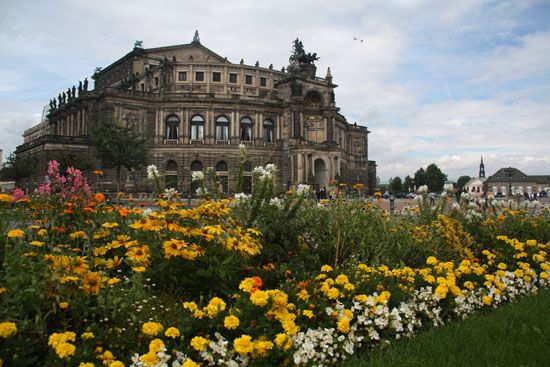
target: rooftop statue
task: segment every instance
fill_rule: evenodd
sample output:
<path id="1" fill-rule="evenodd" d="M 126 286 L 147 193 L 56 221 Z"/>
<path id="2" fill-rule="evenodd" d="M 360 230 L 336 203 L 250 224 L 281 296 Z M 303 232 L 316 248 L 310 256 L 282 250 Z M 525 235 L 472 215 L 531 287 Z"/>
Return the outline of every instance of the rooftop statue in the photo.
<path id="1" fill-rule="evenodd" d="M 303 43 L 297 38 L 293 43 L 293 54 L 290 56 L 289 61 L 291 63 L 296 62 L 310 64 L 314 64 L 314 61 L 318 60 L 319 58 L 316 53 L 306 53 L 304 49 Z"/>
<path id="2" fill-rule="evenodd" d="M 198 30 L 196 30 L 194 34 L 193 41 L 193 42 L 197 42 L 200 43 L 200 39 Z"/>

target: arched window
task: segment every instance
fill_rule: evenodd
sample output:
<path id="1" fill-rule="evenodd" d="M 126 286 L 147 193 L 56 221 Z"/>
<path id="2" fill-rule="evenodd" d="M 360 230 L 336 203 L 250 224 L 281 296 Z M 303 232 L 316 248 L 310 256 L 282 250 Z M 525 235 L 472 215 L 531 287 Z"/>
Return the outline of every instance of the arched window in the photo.
<path id="1" fill-rule="evenodd" d="M 168 160 L 166 164 L 166 171 L 169 172 L 177 172 L 177 163 L 173 160 Z"/>
<path id="2" fill-rule="evenodd" d="M 215 168 L 216 172 L 227 172 L 228 170 L 228 165 L 226 161 L 220 161 L 216 164 Z"/>
<path id="3" fill-rule="evenodd" d="M 253 170 L 252 163 L 249 161 L 245 161 L 243 165 L 244 172 L 252 172 Z"/>
<path id="4" fill-rule="evenodd" d="M 219 141 L 225 141 L 229 140 L 229 121 L 227 117 L 223 116 L 219 116 L 216 120 L 216 140 Z"/>
<path id="5" fill-rule="evenodd" d="M 166 188 L 170 188 L 177 189 L 177 164 L 174 160 L 170 160 L 166 163 L 166 167 L 165 184 Z"/>
<path id="6" fill-rule="evenodd" d="M 263 134 L 264 142 L 268 143 L 272 143 L 276 140 L 274 139 L 275 131 L 274 124 L 271 119 L 267 119 L 263 121 Z"/>
<path id="7" fill-rule="evenodd" d="M 166 122 L 165 139 L 178 139 L 179 127 L 179 118 L 175 115 L 171 115 L 167 117 Z"/>
<path id="8" fill-rule="evenodd" d="M 203 171 L 203 165 L 201 161 L 197 160 L 196 160 L 191 163 L 191 167 L 190 167 L 192 172 L 199 171 Z"/>
<path id="9" fill-rule="evenodd" d="M 203 140 L 204 138 L 204 118 L 200 115 L 196 115 L 191 118 L 191 140 Z"/>
<path id="10" fill-rule="evenodd" d="M 321 97 L 318 93 L 314 91 L 309 91 L 304 98 L 304 104 L 305 104 L 307 108 L 317 108 L 321 107 L 322 103 L 322 101 Z"/>
<path id="11" fill-rule="evenodd" d="M 248 117 L 242 117 L 240 121 L 240 140 L 243 141 L 251 141 L 252 139 L 252 120 Z"/>

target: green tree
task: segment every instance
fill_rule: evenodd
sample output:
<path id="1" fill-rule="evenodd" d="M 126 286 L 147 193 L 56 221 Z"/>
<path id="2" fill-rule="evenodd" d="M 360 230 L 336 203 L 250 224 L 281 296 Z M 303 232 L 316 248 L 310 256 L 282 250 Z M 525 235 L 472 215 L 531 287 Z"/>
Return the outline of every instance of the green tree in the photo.
<path id="1" fill-rule="evenodd" d="M 403 191 L 403 186 L 401 178 L 398 176 L 396 176 L 390 181 L 389 188 L 390 193 L 395 194 L 399 193 Z"/>
<path id="2" fill-rule="evenodd" d="M 429 191 L 437 192 L 441 192 L 445 183 L 447 179 L 447 175 L 442 172 L 436 164 L 432 163 L 427 167 L 425 176 L 426 178 L 426 183 L 428 187 Z"/>
<path id="3" fill-rule="evenodd" d="M 404 180 L 403 183 L 403 191 L 405 192 L 409 192 L 414 190 L 414 182 L 413 178 L 410 177 L 410 175 L 407 175 Z"/>
<path id="4" fill-rule="evenodd" d="M 29 157 L 23 157 L 14 153 L 10 154 L 5 163 L 0 171 L 0 179 L 6 181 L 14 180 L 17 185 L 20 181 L 26 178 L 31 176 L 35 170 L 36 164 L 35 160 Z"/>
<path id="5" fill-rule="evenodd" d="M 460 176 L 457 181 L 458 192 L 459 191 L 460 193 L 463 189 L 465 185 L 471 178 L 470 176 L 466 175 L 462 176 Z"/>
<path id="6" fill-rule="evenodd" d="M 145 138 L 136 134 L 132 129 L 119 126 L 112 122 L 104 121 L 99 121 L 91 131 L 91 140 L 94 147 L 95 154 L 105 168 L 114 168 L 116 172 L 117 184 L 117 191 L 120 191 L 121 171 L 123 167 L 128 171 L 132 169 L 137 168 L 145 163 L 147 159 L 148 151 Z"/>
<path id="7" fill-rule="evenodd" d="M 418 189 L 420 186 L 425 185 L 426 185 L 426 174 L 425 170 L 421 167 L 415 174 L 413 179 L 415 188 Z"/>
<path id="8" fill-rule="evenodd" d="M 68 152 L 64 151 L 58 151 L 52 155 L 52 159 L 55 159 L 60 165 L 60 171 L 65 172 L 67 168 L 72 166 L 81 170 L 82 171 L 89 171 L 95 169 L 97 164 L 97 161 L 93 155 L 93 154 L 88 151 L 77 152 L 71 151 Z"/>

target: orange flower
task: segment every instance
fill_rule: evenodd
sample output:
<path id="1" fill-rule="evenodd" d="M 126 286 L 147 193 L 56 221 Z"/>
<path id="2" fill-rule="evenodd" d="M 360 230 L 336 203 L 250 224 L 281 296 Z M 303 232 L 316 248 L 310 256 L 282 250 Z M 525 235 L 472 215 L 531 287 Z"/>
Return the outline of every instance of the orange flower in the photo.
<path id="1" fill-rule="evenodd" d="M 58 234 L 62 234 L 66 232 L 65 228 L 62 226 L 58 226 L 60 227 L 52 227 L 52 230 L 58 233 Z"/>
<path id="2" fill-rule="evenodd" d="M 258 276 L 253 276 L 252 279 L 253 279 L 255 283 L 255 287 L 260 288 L 263 286 L 263 282 L 261 278 Z"/>
<path id="3" fill-rule="evenodd" d="M 119 208 L 118 213 L 119 211 L 119 215 L 123 217 L 127 217 L 129 214 L 129 210 L 125 208 Z"/>
<path id="4" fill-rule="evenodd" d="M 104 173 L 103 171 L 99 170 L 95 170 L 94 173 L 96 175 L 103 175 Z"/>
<path id="5" fill-rule="evenodd" d="M 101 193 L 96 193 L 94 196 L 95 201 L 99 203 L 104 201 L 105 200 L 105 196 Z"/>
<path id="6" fill-rule="evenodd" d="M 85 212 L 96 213 L 97 213 L 97 211 L 90 207 L 86 207 L 83 209 Z"/>

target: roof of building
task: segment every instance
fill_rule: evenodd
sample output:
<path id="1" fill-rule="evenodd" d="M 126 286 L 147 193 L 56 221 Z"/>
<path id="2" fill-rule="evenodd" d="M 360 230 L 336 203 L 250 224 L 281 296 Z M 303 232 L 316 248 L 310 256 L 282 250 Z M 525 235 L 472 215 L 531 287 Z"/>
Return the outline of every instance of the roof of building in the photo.
<path id="1" fill-rule="evenodd" d="M 502 168 L 489 177 L 486 181 L 489 182 L 500 182 L 504 181 L 517 182 L 523 182 L 530 181 L 538 183 L 550 183 L 550 175 L 527 175 L 518 169 L 513 167 L 506 168 Z"/>

